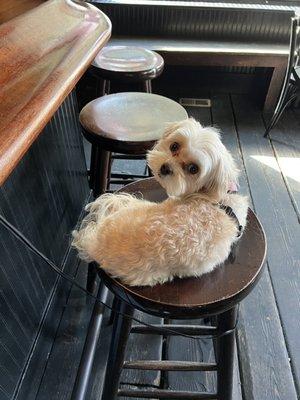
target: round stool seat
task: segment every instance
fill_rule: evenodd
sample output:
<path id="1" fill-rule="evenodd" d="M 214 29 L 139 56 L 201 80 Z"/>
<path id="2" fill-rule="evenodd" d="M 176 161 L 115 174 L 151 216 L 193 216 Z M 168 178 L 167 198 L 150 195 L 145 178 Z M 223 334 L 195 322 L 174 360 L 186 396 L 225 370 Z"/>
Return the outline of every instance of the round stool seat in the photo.
<path id="1" fill-rule="evenodd" d="M 164 65 L 164 59 L 157 53 L 147 49 L 131 46 L 107 46 L 101 50 L 93 61 L 92 65 L 102 77 L 109 80 L 118 79 L 133 81 L 140 81 L 153 79 L 162 73 Z"/>
<path id="2" fill-rule="evenodd" d="M 99 273 L 110 290 L 123 300 L 136 308 L 154 315 L 171 317 L 180 319 L 217 314 L 229 310 L 241 301 L 253 288 L 258 281 L 262 271 L 266 253 L 266 241 L 263 229 L 255 214 L 249 209 L 246 229 L 237 244 L 235 258 L 230 261 L 231 257 L 221 266 L 209 273 L 197 278 L 176 279 L 171 282 L 151 287 L 134 287 L 125 285 L 107 275 L 103 270 L 99 269 Z M 158 202 L 167 198 L 164 190 L 154 178 L 148 178 L 126 186 L 120 191 L 122 192 L 142 194 L 143 198 L 152 201 Z"/>
<path id="3" fill-rule="evenodd" d="M 174 101 L 165 97 L 158 95 L 146 93 L 125 92 L 105 96 L 96 99 L 87 104 L 82 110 L 80 114 L 80 121 L 84 129 L 84 134 L 91 143 L 101 145 L 105 150 L 124 153 L 128 152 L 141 154 L 142 151 L 146 151 L 152 147 L 155 141 L 160 139 L 167 123 L 176 122 L 187 118 L 188 116 L 184 108 Z"/>

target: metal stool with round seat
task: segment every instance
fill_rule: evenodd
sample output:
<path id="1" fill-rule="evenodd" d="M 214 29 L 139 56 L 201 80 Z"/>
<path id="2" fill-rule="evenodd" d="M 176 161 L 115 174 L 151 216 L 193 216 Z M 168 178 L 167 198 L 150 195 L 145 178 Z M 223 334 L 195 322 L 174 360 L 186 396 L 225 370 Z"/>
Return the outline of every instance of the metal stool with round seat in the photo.
<path id="1" fill-rule="evenodd" d="M 213 271 L 199 278 L 176 279 L 169 283 L 152 287 L 129 287 L 112 278 L 99 268 L 99 273 L 105 285 L 114 293 L 118 300 L 117 307 L 119 312 L 115 316 L 103 392 L 101 400 L 115 400 L 117 396 L 135 398 L 168 399 L 204 399 L 231 400 L 232 394 L 232 387 L 235 329 L 237 321 L 237 306 L 252 290 L 261 276 L 266 253 L 266 241 L 263 229 L 253 211 L 249 209 L 247 226 L 237 245 L 235 255 Z M 126 345 L 130 333 L 170 335 L 163 328 L 170 328 L 180 334 L 208 336 L 215 338 L 215 363 L 194 363 L 164 360 L 160 361 L 124 361 Z M 198 393 L 158 389 L 136 390 L 124 388 L 119 388 L 119 380 L 122 368 L 131 369 L 175 371 L 209 371 L 217 371 L 217 389 L 215 393 Z M 140 325 L 132 326 L 132 317 L 136 308 L 146 313 L 164 318 L 177 319 L 190 319 L 206 317 L 210 317 L 216 324 L 200 326 L 196 325 L 159 325 L 151 327 Z M 145 199 L 158 202 L 166 198 L 166 194 L 159 184 L 152 177 L 126 186 L 122 191 L 129 193 L 141 194 Z"/>
<path id="2" fill-rule="evenodd" d="M 104 80 L 102 94 L 109 94 L 110 88 L 110 81 L 115 80 L 125 82 L 141 82 L 144 91 L 150 93 L 152 92 L 151 80 L 157 77 L 162 73 L 164 66 L 164 60 L 160 55 L 153 51 L 143 48 L 131 46 L 107 46 L 100 51 L 92 63 L 91 70 L 95 76 L 100 77 Z"/>

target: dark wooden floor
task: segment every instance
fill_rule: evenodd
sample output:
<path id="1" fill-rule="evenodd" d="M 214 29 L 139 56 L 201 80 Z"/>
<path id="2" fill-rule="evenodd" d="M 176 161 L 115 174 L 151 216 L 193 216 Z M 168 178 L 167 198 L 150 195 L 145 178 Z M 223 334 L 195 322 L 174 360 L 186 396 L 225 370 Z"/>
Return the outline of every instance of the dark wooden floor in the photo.
<path id="1" fill-rule="evenodd" d="M 189 108 L 188 113 L 206 125 L 212 124 L 221 128 L 224 143 L 233 154 L 241 170 L 240 191 L 249 195 L 254 209 L 264 226 L 268 241 L 267 267 L 258 286 L 241 305 L 236 342 L 234 385 L 234 400 L 295 400 L 299 397 L 300 367 L 300 244 L 300 120 L 295 111 L 288 111 L 271 134 L 271 140 L 263 138 L 264 122 L 261 112 L 246 96 L 213 95 L 211 108 Z M 70 398 L 83 345 L 92 305 L 78 289 L 72 288 L 40 386 L 36 400 L 66 400 Z M 213 359 L 212 345 L 209 340 L 194 341 L 176 337 L 166 340 L 157 336 L 132 335 L 126 357 L 130 359 L 165 359 L 205 361 Z M 138 387 L 171 387 L 175 389 L 209 390 L 215 385 L 215 377 L 209 373 L 173 372 L 161 375 L 156 372 L 126 372 L 122 376 L 122 384 Z M 100 399 L 111 331 L 105 320 L 101 334 L 88 399 Z M 78 281 L 84 282 L 87 267 L 83 264 L 78 271 Z M 140 316 L 148 321 L 157 322 L 157 318 Z M 129 169 L 128 165 L 120 165 L 116 167 Z M 140 169 L 144 166 L 135 164 Z"/>

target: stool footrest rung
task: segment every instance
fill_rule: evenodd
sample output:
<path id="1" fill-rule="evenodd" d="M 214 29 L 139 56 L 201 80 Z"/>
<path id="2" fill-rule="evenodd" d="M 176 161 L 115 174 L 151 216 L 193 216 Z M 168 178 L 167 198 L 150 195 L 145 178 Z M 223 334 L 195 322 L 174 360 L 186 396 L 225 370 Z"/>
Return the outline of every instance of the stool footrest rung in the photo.
<path id="1" fill-rule="evenodd" d="M 179 361 L 175 361 L 165 360 L 159 361 L 153 360 L 141 361 L 125 361 L 123 367 L 125 369 L 132 369 L 149 370 L 172 371 L 217 371 L 217 364 L 213 363 L 195 362 Z"/>
<path id="2" fill-rule="evenodd" d="M 158 325 L 153 324 L 151 327 L 139 325 L 133 325 L 131 331 L 132 333 L 147 334 L 153 334 L 169 336 L 170 335 L 178 335 L 182 334 L 191 335 L 217 335 L 218 332 L 217 327 L 212 326 L 198 325 L 174 325 L 164 324 Z M 165 329 L 170 329 L 175 332 L 164 331 Z"/>
<path id="3" fill-rule="evenodd" d="M 127 172 L 121 173 L 123 172 L 117 172 L 115 173 L 111 173 L 111 178 L 117 178 L 124 179 L 128 178 L 135 179 L 142 179 L 148 176 L 141 174 L 136 174 Z"/>
<path id="4" fill-rule="evenodd" d="M 135 182 L 135 180 L 133 179 L 113 179 L 109 180 L 109 185 L 115 184 L 118 185 L 122 185 L 129 184 Z"/>
<path id="5" fill-rule="evenodd" d="M 146 154 L 141 155 L 131 154 L 115 154 L 115 152 L 112 156 L 113 159 L 128 160 L 142 160 L 146 158 Z"/>
<path id="6" fill-rule="evenodd" d="M 159 389 L 157 390 L 140 390 L 120 389 L 118 392 L 118 396 L 130 397 L 135 398 L 139 398 L 162 399 L 170 399 L 193 400 L 217 400 L 218 398 L 217 394 L 213 393 L 198 393 L 187 391 L 176 391 Z"/>

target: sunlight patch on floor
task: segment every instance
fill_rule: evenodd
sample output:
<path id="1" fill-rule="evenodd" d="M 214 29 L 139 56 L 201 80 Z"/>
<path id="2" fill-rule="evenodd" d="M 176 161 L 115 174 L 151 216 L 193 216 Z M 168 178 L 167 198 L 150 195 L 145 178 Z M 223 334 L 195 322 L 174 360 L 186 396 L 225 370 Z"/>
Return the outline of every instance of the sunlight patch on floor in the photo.
<path id="1" fill-rule="evenodd" d="M 278 157 L 278 160 L 279 164 L 278 166 L 277 160 L 273 157 L 267 156 L 251 155 L 251 159 L 252 158 L 261 163 L 270 167 L 279 172 L 283 172 L 285 176 L 294 180 L 300 183 L 300 158 L 298 157 Z M 279 167 L 280 164 L 280 169 Z"/>

